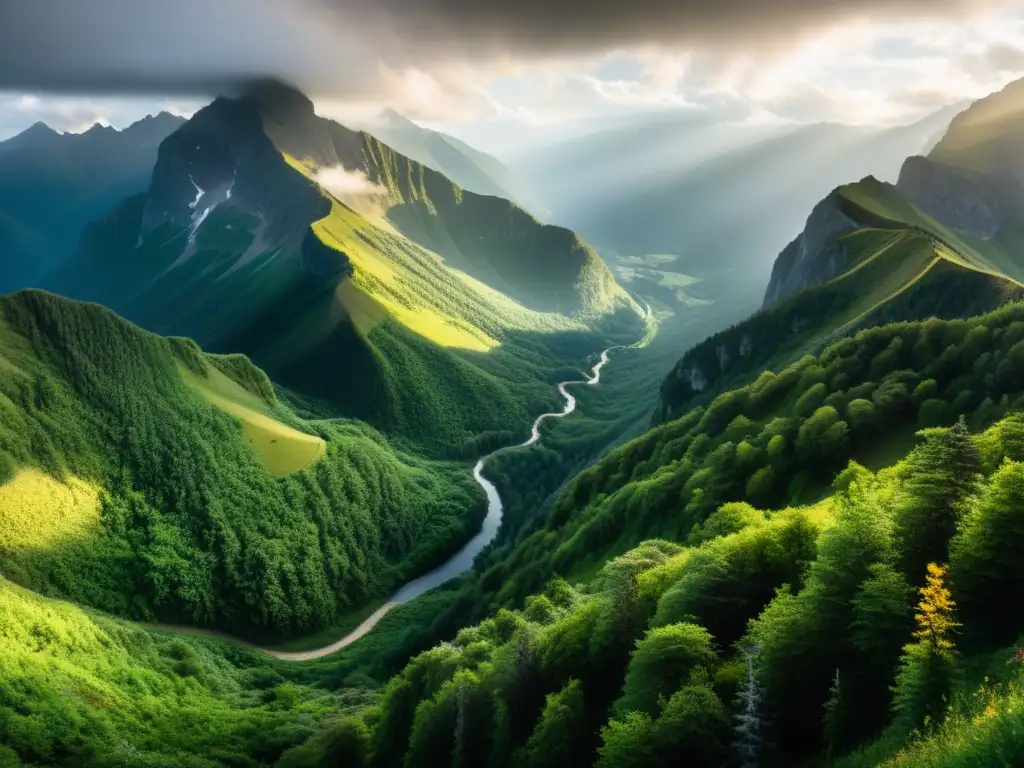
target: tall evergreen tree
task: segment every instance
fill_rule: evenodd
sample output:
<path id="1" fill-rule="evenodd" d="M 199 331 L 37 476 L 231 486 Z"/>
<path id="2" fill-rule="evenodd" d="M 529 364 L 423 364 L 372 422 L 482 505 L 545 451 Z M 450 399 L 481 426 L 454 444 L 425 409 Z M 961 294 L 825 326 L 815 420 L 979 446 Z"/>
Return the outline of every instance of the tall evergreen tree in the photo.
<path id="1" fill-rule="evenodd" d="M 756 662 L 760 647 L 755 645 L 744 651 L 747 669 L 747 675 L 738 695 L 738 713 L 734 716 L 736 737 L 735 746 L 741 758 L 742 768 L 758 768 L 762 742 L 761 734 L 763 726 L 761 710 L 761 692 L 756 673 Z"/>
<path id="2" fill-rule="evenodd" d="M 1018 611 L 1012 608 L 1024 601 L 1024 571 L 1021 567 L 1021 554 L 1024 544 L 1024 464 L 1007 460 L 990 479 L 987 489 L 971 507 L 951 545 L 950 579 L 955 586 L 963 617 L 968 625 L 970 641 L 990 647 L 1014 641 L 1020 633 L 1022 626 Z"/>
<path id="3" fill-rule="evenodd" d="M 909 456 L 905 499 L 896 512 L 895 533 L 903 569 L 912 582 L 919 583 L 929 562 L 947 562 L 949 542 L 956 532 L 958 522 L 963 515 L 966 500 L 975 492 L 981 465 L 981 457 L 964 420 L 962 416 L 952 427 L 927 429 L 918 433 L 924 440 Z"/>

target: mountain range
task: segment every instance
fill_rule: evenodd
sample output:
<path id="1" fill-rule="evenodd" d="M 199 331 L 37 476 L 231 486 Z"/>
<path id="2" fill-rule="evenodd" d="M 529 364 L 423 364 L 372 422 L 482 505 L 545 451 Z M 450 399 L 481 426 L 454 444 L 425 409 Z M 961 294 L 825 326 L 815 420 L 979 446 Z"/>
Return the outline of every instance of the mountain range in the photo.
<path id="1" fill-rule="evenodd" d="M 81 134 L 60 134 L 39 122 L 20 134 L 0 143 L 0 249 L 5 255 L 0 267 L 0 291 L 37 283 L 73 253 L 80 231 L 90 221 L 104 214 L 123 198 L 147 188 L 160 142 L 183 124 L 183 119 L 165 112 L 146 118 L 121 131 L 97 124 Z"/>
<path id="2" fill-rule="evenodd" d="M 201 110 L 162 144 L 149 190 L 127 199 L 84 231 L 77 252 L 44 286 L 70 297 L 103 303 L 146 328 L 162 334 L 190 336 L 212 351 L 246 353 L 279 383 L 331 412 L 363 419 L 411 438 L 455 446 L 477 433 L 502 428 L 511 413 L 521 413 L 509 386 L 530 402 L 538 390 L 517 370 L 537 365 L 538 332 L 581 333 L 596 323 L 639 322 L 639 310 L 597 255 L 571 231 L 542 224 L 509 201 L 465 191 L 440 174 L 405 157 L 377 139 L 316 116 L 308 98 L 282 84 L 268 82 L 239 99 L 220 99 Z M 454 392 L 475 393 L 463 409 L 424 408 L 422 404 L 452 397 Z"/>
<path id="3" fill-rule="evenodd" d="M 390 114 L 380 136 L 326 120 L 296 87 L 270 79 L 206 105 L 185 122 L 159 115 L 121 132 L 99 127 L 75 137 L 36 126 L 0 146 L 0 186 L 25 191 L 55 168 L 73 168 L 15 210 L 19 222 L 45 222 L 45 200 L 104 200 L 87 221 L 68 218 L 63 250 L 0 250 L 11 292 L 0 296 L 0 766 L 481 766 L 946 766 L 1014 764 L 1024 752 L 1020 615 L 1024 537 L 1024 228 L 1024 83 L 901 129 L 870 131 L 826 124 L 763 134 L 715 132 L 700 117 L 617 126 L 558 150 L 563 165 L 535 171 L 533 193 L 551 191 L 553 219 L 584 223 L 584 236 L 526 212 L 516 175 L 461 143 Z M 586 236 L 636 275 L 627 292 Z M 745 314 L 754 287 L 760 308 L 726 329 L 724 318 Z"/>

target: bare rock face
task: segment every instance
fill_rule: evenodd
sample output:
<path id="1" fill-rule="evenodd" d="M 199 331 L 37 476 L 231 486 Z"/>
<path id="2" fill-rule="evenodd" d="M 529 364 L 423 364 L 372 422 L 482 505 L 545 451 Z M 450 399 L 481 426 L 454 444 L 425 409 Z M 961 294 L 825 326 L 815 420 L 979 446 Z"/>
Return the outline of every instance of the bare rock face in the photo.
<path id="1" fill-rule="evenodd" d="M 158 229 L 168 229 L 171 236 L 184 232 L 182 261 L 193 255 L 196 234 L 215 210 L 232 209 L 260 223 L 252 234 L 254 248 L 265 251 L 278 246 L 293 235 L 301 235 L 311 222 L 329 213 L 329 205 L 312 183 L 291 169 L 266 134 L 258 103 L 251 97 L 238 99 L 218 99 L 203 109 L 161 144 L 141 224 L 140 244 Z M 163 231 L 158 237 L 166 238 L 169 234 Z"/>
<path id="2" fill-rule="evenodd" d="M 992 238 L 1002 225 L 1003 217 L 992 186 L 984 177 L 972 178 L 957 169 L 929 159 L 915 156 L 907 159 L 902 167 L 897 184 L 898 190 L 915 205 L 930 216 L 954 230 L 986 240 Z"/>
<path id="3" fill-rule="evenodd" d="M 676 371 L 679 378 L 686 381 L 690 388 L 695 392 L 701 392 L 707 387 L 708 383 L 707 378 L 698 365 L 695 364 L 687 366 L 679 366 Z"/>
<path id="4" fill-rule="evenodd" d="M 826 282 L 844 271 L 848 266 L 848 255 L 842 243 L 837 241 L 838 237 L 857 228 L 857 224 L 845 215 L 840 208 L 838 191 L 834 190 L 815 206 L 807 220 L 804 231 L 782 251 L 775 263 L 764 300 L 764 307 L 772 305 L 810 286 Z"/>

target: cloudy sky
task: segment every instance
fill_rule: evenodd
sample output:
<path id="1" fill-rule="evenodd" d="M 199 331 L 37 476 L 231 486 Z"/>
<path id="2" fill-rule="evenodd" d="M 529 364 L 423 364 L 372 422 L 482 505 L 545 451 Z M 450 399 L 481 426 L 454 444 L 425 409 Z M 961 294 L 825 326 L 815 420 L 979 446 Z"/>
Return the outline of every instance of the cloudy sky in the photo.
<path id="1" fill-rule="evenodd" d="M 251 76 L 278 75 L 297 83 L 313 97 L 320 112 L 352 122 L 365 122 L 384 106 L 441 127 L 500 153 L 515 143 L 638 112 L 672 110 L 709 112 L 729 121 L 837 121 L 874 124 L 903 123 L 961 99 L 981 96 L 1024 74 L 1024 0 L 714 0 L 202 0 L 92 0 L 72 4 L 59 0 L 4 0 L 4 21 L 0 31 L 0 139 L 42 119 L 60 130 L 79 130 L 96 121 L 122 126 L 160 108 L 187 115 L 215 94 Z"/>

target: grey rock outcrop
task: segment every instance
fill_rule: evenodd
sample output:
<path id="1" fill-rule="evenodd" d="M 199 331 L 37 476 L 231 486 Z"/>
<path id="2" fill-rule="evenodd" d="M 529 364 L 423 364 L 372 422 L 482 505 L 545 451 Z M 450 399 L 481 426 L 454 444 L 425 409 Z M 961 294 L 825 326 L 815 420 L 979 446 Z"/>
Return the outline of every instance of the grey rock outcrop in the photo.
<path id="1" fill-rule="evenodd" d="M 998 232 L 1003 220 L 999 205 L 984 177 L 970 178 L 960 170 L 923 157 L 915 156 L 907 159 L 902 167 L 896 188 L 910 201 L 928 215 L 959 232 L 987 240 L 991 238 Z"/>
<path id="2" fill-rule="evenodd" d="M 838 190 L 834 190 L 816 205 L 807 220 L 804 231 L 785 248 L 776 260 L 766 292 L 763 306 L 770 306 L 807 287 L 827 281 L 844 271 L 848 266 L 848 255 L 842 243 L 837 241 L 838 237 L 857 228 L 857 224 L 843 213 L 840 207 Z"/>

